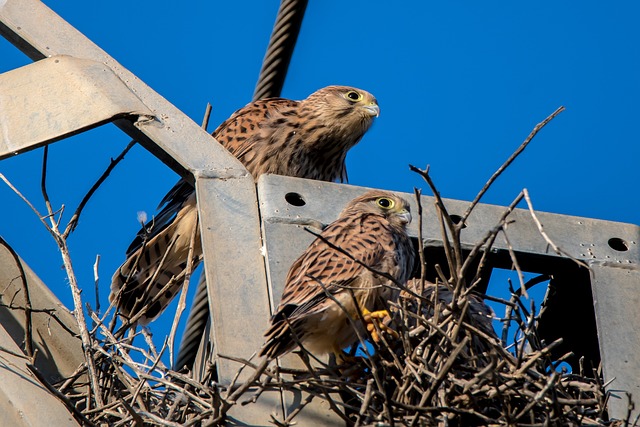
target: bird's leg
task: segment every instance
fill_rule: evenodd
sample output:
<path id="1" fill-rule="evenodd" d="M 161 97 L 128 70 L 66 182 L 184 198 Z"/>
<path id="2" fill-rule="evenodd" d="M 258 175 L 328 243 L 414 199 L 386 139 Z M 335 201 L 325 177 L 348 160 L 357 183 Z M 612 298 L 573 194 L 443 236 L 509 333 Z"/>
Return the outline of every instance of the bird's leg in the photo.
<path id="1" fill-rule="evenodd" d="M 339 347 L 334 347 L 332 352 L 335 358 L 335 362 L 337 366 L 354 363 L 357 358 L 350 355 Z"/>
<path id="2" fill-rule="evenodd" d="M 378 331 L 387 333 L 396 339 L 400 337 L 397 332 L 388 325 L 391 318 L 388 310 L 380 310 L 371 312 L 364 307 L 361 311 L 366 325 L 367 330 L 370 334 L 374 342 L 379 343 L 381 339 Z"/>
<path id="3" fill-rule="evenodd" d="M 362 377 L 364 366 L 367 366 L 361 362 L 362 358 L 351 354 L 339 348 L 334 348 L 331 355 L 332 363 L 330 361 L 330 365 L 333 365 L 339 374 L 350 382 L 357 382 Z"/>

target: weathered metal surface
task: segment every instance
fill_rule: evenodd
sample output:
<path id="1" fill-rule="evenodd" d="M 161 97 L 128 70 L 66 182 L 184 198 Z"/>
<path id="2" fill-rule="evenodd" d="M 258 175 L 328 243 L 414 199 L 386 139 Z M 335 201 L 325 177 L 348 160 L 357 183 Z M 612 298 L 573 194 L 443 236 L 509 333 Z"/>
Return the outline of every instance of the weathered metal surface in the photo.
<path id="1" fill-rule="evenodd" d="M 96 126 L 119 117 L 130 115 L 152 117 L 152 113 L 128 87 L 105 65 L 95 61 L 65 56 L 54 56 L 0 75 L 0 158 L 11 156 Z"/>
<path id="2" fill-rule="evenodd" d="M 0 112 L 14 122 L 16 115 L 38 111 L 60 111 L 47 102 L 78 104 L 84 95 L 97 102 L 81 121 L 54 115 L 56 126 L 46 125 L 31 132 L 9 127 L 0 147 L 0 155 L 19 152 L 110 120 L 183 175 L 195 177 L 203 235 L 205 262 L 213 314 L 213 339 L 216 353 L 247 357 L 260 347 L 269 314 L 269 305 L 277 304 L 289 265 L 314 237 L 301 228 L 332 222 L 347 202 L 362 192 L 363 188 L 271 176 L 261 178 L 258 189 L 262 219 L 262 237 L 266 247 L 268 275 L 264 270 L 255 186 L 243 166 L 196 124 L 38 0 L 7 0 L 0 3 L 0 32 L 35 60 L 63 54 L 71 57 L 55 63 L 56 58 L 6 74 L 0 80 L 13 91 L 11 113 Z M 610 388 L 637 391 L 640 375 L 636 354 L 640 354 L 639 321 L 637 314 L 640 249 L 638 245 L 640 234 L 638 226 L 543 213 L 537 213 L 548 235 L 562 248 L 575 257 L 589 261 L 593 268 L 592 285 L 604 371 L 607 379 L 616 377 Z M 515 210 L 508 227 L 511 243 L 518 254 L 565 259 L 551 251 L 526 210 Z M 463 244 L 469 248 L 497 223 L 505 208 L 480 204 L 468 220 L 462 235 Z M 254 404 L 233 411 L 233 424 L 267 425 L 270 412 L 282 413 L 281 398 L 276 394 L 265 394 Z M 58 96 L 44 99 L 37 109 L 27 93 L 16 86 L 16 81 L 37 84 L 26 76 L 38 66 L 50 77 L 49 85 L 62 84 Z M 432 197 L 422 199 L 425 216 L 424 242 L 426 246 L 442 246 Z M 228 382 L 238 368 L 237 364 L 218 357 L 220 382 Z M 78 77 L 64 81 L 54 74 L 61 64 L 76 67 Z M 325 416 L 323 408 L 309 409 L 301 423 L 314 425 Z M 467 202 L 446 200 L 450 214 L 461 215 L 467 207 Z M 612 416 L 623 417 L 627 413 L 623 400 L 611 401 Z M 494 247 L 497 252 L 506 250 L 506 243 L 499 238 Z M 304 200 L 304 204 L 287 202 L 287 193 Z M 52 354 L 51 359 L 57 367 L 66 356 Z M 107 90 L 92 92 L 88 80 Z M 74 86 L 79 80 L 86 93 L 77 93 Z M 35 116 L 29 123 L 44 124 Z M 414 221 L 410 233 L 418 235 Z M 286 397 L 287 406 L 297 398 Z M 81 354 L 74 351 L 71 359 Z"/>
<path id="3" fill-rule="evenodd" d="M 4 246 L 0 246 L 0 287 L 2 291 L 0 313 L 0 348 L 2 348 L 0 376 L 0 426 L 48 425 L 73 426 L 77 424 L 62 403 L 41 386 L 25 366 L 27 359 L 15 356 L 10 353 L 22 354 L 22 346 L 25 338 L 24 323 L 25 314 L 23 310 L 25 302 L 19 270 L 15 259 Z M 84 362 L 79 339 L 72 335 L 76 329 L 74 320 L 71 314 L 23 261 L 20 261 L 24 270 L 32 307 L 36 311 L 45 309 L 52 310 L 52 315 L 41 311 L 32 313 L 32 337 L 37 356 L 34 364 L 50 382 L 54 383 L 70 375 Z M 70 332 L 64 329 L 52 316 L 60 320 Z M 4 305 L 10 305 L 16 308 L 9 308 Z"/>
<path id="4" fill-rule="evenodd" d="M 271 176 L 261 179 L 260 189 L 261 211 L 265 221 L 306 224 L 316 222 L 327 224 L 336 218 L 340 210 L 349 201 L 363 192 L 364 188 L 332 183 L 312 182 L 291 178 Z M 639 227 L 635 225 L 542 212 L 535 212 L 545 231 L 559 247 L 578 259 L 599 259 L 631 266 L 640 266 L 640 247 L 638 243 Z M 512 246 L 521 252 L 547 256 L 556 256 L 540 233 L 528 210 L 516 209 L 509 216 L 508 235 Z M 468 248 L 472 247 L 492 228 L 498 224 L 500 216 L 505 212 L 506 207 L 484 204 L 479 204 L 469 218 L 461 234 L 462 244 Z M 432 197 L 423 196 L 422 201 L 424 220 L 423 238 L 426 244 L 440 246 L 442 237 Z M 449 199 L 445 199 L 449 214 L 462 216 L 470 202 Z M 285 197 L 288 193 L 301 195 L 305 202 L 304 206 L 295 206 L 287 202 Z M 612 239 L 620 239 L 628 246 L 626 251 L 615 250 L 608 242 Z M 499 237 L 494 245 L 495 250 L 507 249 L 507 243 Z M 406 194 L 413 212 L 417 211 L 414 194 Z M 413 221 L 408 229 L 411 236 L 417 237 L 417 221 Z"/>
<path id="5" fill-rule="evenodd" d="M 136 95 L 153 114 L 153 121 L 145 114 L 137 119 L 117 120 L 114 123 L 143 145 L 156 156 L 183 175 L 191 177 L 187 172 L 201 171 L 201 175 L 229 177 L 246 175 L 246 171 L 239 161 L 232 156 L 221 146 L 213 143 L 213 138 L 199 126 L 173 105 L 153 90 L 67 22 L 38 0 L 6 0 L 0 2 L 0 33 L 28 55 L 35 60 L 58 55 L 66 55 L 100 63 L 107 67 Z M 64 104 L 66 99 L 58 99 L 57 103 Z"/>
<path id="6" fill-rule="evenodd" d="M 36 367 L 53 383 L 69 376 L 84 362 L 79 337 L 75 336 L 77 329 L 75 319 L 69 311 L 55 296 L 27 265 L 21 260 L 22 267 L 25 273 L 32 309 L 41 311 L 32 313 L 32 321 L 34 350 L 38 352 L 35 362 Z M 24 323 L 25 315 L 22 309 L 25 305 L 25 300 L 19 268 L 14 258 L 5 246 L 0 245 L 0 288 L 2 292 L 0 299 L 3 305 L 0 309 L 0 326 L 13 340 L 15 345 L 22 346 L 25 338 Z M 16 309 L 8 308 L 6 304 Z M 53 315 L 60 323 L 53 319 Z"/>
<path id="7" fill-rule="evenodd" d="M 591 263 L 592 275 L 592 285 L 602 364 L 605 381 L 614 380 L 609 387 L 611 394 L 608 404 L 611 412 L 621 418 L 625 417 L 629 404 L 628 397 L 625 392 L 631 393 L 636 406 L 632 420 L 640 413 L 639 401 L 640 397 L 640 269 L 627 263 L 605 262 L 598 260 Z"/>
<path id="8" fill-rule="evenodd" d="M 592 268 L 592 288 L 597 324 L 597 332 L 603 364 L 605 380 L 616 379 L 610 386 L 610 391 L 625 390 L 640 396 L 640 319 L 637 313 L 640 305 L 640 227 L 628 224 L 540 212 L 535 212 L 547 234 L 555 244 L 573 256 L 589 263 Z M 315 237 L 303 228 L 315 229 L 336 219 L 344 205 L 367 189 L 360 187 L 274 176 L 262 176 L 257 184 L 265 245 L 271 306 L 278 304 L 288 268 Z M 510 242 L 521 260 L 538 260 L 528 264 L 541 269 L 551 260 L 572 263 L 566 257 L 554 253 L 540 233 L 528 209 L 516 209 L 509 217 L 508 234 Z M 506 207 L 479 204 L 468 220 L 461 237 L 463 245 L 468 249 L 472 247 L 497 224 Z M 424 217 L 423 241 L 426 247 L 441 247 L 442 243 L 433 198 L 424 195 L 421 200 Z M 627 406 L 626 397 L 617 392 L 610 402 L 611 415 L 618 418 L 626 417 Z M 451 215 L 462 215 L 470 202 L 445 199 L 445 205 Z M 499 237 L 493 247 L 496 255 L 507 250 L 506 242 Z M 574 306 L 566 306 L 564 316 L 579 316 L 583 313 L 573 313 Z M 413 212 L 417 212 L 414 194 L 404 194 L 411 203 Z M 565 280 L 562 285 L 584 291 L 584 287 Z M 409 233 L 417 238 L 417 220 L 410 225 Z"/>
<path id="9" fill-rule="evenodd" d="M 249 359 L 261 345 L 264 321 L 269 318 L 269 307 L 266 289 L 266 278 L 261 248 L 260 225 L 257 213 L 257 201 L 254 181 L 250 176 L 245 179 L 218 180 L 202 178 L 196 180 L 205 261 L 205 268 L 212 319 L 212 335 L 219 382 L 223 384 L 229 384 L 242 365 L 219 356 L 224 355 Z M 280 394 L 271 392 L 263 395 L 255 404 L 242 407 L 234 407 L 230 413 L 232 420 L 230 424 L 269 425 L 269 414 L 279 409 L 281 400 Z M 252 370 L 248 369 L 239 377 L 240 382 L 251 374 Z"/>
<path id="10" fill-rule="evenodd" d="M 207 179 L 197 179 L 198 201 L 206 262 L 205 268 L 211 303 L 216 309 L 213 315 L 213 329 L 216 333 L 215 347 L 219 352 L 231 356 L 249 358 L 260 343 L 263 331 L 260 326 L 269 315 L 269 307 L 266 294 L 266 278 L 264 270 L 264 262 L 261 252 L 260 226 L 257 211 L 257 201 L 253 179 L 242 181 L 238 179 L 222 181 Z M 217 359 L 221 381 L 225 383 L 231 380 L 239 365 L 224 359 Z"/>
<path id="11" fill-rule="evenodd" d="M 61 402 L 58 400 L 35 380 L 26 367 L 26 359 L 15 356 L 9 352 L 17 354 L 22 352 L 5 329 L 0 328 L 0 345 L 3 349 L 0 375 L 0 425 L 5 426 L 79 426 Z"/>

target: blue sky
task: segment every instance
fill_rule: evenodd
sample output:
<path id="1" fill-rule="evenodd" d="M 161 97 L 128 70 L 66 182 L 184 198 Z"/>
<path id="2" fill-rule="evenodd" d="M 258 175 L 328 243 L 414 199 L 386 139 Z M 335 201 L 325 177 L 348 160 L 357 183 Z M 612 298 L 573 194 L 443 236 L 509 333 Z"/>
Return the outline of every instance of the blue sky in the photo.
<path id="1" fill-rule="evenodd" d="M 567 109 L 539 134 L 532 144 L 486 195 L 484 203 L 509 204 L 522 188 L 528 188 L 537 210 L 640 224 L 640 200 L 638 193 L 640 152 L 637 128 L 640 106 L 639 4 L 635 2 L 456 2 L 311 0 L 282 95 L 297 100 L 328 84 L 352 85 L 372 92 L 379 100 L 382 114 L 360 144 L 351 151 L 347 161 L 351 184 L 411 192 L 414 186 L 428 188 L 407 166 L 431 166 L 431 173 L 444 197 L 471 200 L 493 172 L 541 120 L 563 104 Z M 44 0 L 46 4 L 195 121 L 201 122 L 207 101 L 213 104 L 211 129 L 251 99 L 279 2 L 260 0 L 213 2 L 85 2 L 65 0 Z M 88 205 L 77 231 L 70 239 L 73 260 L 86 300 L 93 302 L 93 262 L 100 253 L 101 299 L 104 306 L 112 273 L 124 257 L 124 251 L 138 228 L 136 211 L 144 210 L 150 214 L 178 176 L 139 146 L 134 148 Z M 130 140 L 114 126 L 108 125 L 51 146 L 48 185 L 54 206 L 66 205 L 66 219 L 102 171 Z M 0 184 L 0 233 L 68 306 L 72 305 L 68 286 L 55 245 L 37 219 L 12 192 Z M 0 161 L 0 170 L 44 212 L 39 187 L 42 150 Z M 0 73 L 27 64 L 31 61 L 2 38 L 0 42 Z"/>

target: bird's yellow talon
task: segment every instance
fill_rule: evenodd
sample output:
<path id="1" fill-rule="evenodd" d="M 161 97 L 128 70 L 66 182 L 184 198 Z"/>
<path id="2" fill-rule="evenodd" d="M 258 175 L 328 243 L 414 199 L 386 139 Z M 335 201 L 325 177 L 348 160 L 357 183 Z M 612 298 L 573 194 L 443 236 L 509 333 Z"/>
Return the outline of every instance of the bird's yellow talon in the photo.
<path id="1" fill-rule="evenodd" d="M 363 318 L 365 322 L 367 331 L 370 333 L 371 339 L 378 344 L 381 340 L 379 332 L 391 335 L 395 339 L 399 338 L 399 334 L 397 332 L 387 325 L 387 323 L 391 318 L 388 310 L 369 311 L 365 307 L 362 311 Z"/>

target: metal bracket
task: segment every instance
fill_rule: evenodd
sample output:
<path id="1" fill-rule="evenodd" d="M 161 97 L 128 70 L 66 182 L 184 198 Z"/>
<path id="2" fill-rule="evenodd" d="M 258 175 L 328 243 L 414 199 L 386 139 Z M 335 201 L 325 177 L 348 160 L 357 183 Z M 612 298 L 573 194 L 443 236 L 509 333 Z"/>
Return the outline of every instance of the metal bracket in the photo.
<path id="1" fill-rule="evenodd" d="M 76 58 L 68 56 L 54 56 L 0 75 L 0 159 L 21 153 L 113 120 L 117 118 L 133 116 L 133 120 L 141 119 L 154 120 L 153 114 L 127 86 L 104 64 L 90 60 Z"/>

